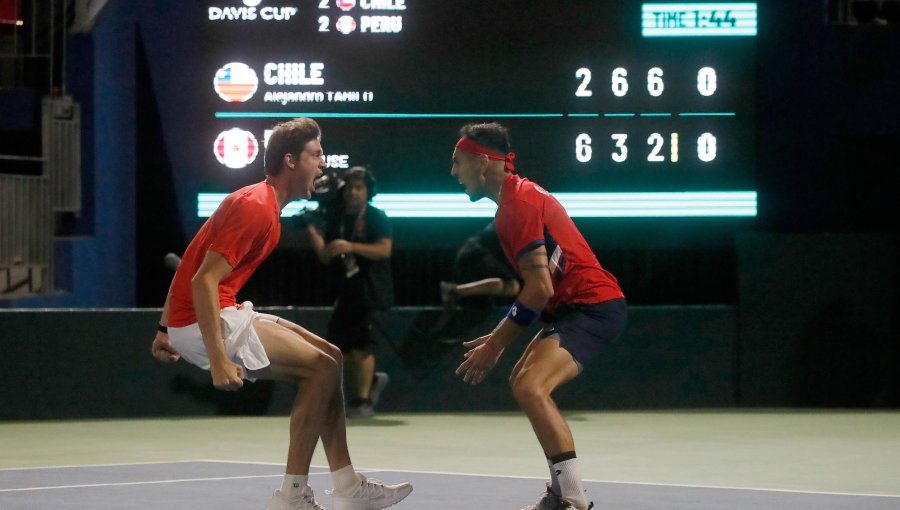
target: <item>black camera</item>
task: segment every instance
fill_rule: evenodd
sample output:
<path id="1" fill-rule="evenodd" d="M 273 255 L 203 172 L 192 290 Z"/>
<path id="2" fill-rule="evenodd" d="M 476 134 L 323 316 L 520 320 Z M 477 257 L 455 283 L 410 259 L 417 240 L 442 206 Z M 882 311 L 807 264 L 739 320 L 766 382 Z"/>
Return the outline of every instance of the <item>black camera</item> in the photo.
<path id="1" fill-rule="evenodd" d="M 377 185 L 374 176 L 370 170 L 362 165 L 348 168 L 326 168 L 321 176 L 314 181 L 315 189 L 309 200 L 318 202 L 318 206 L 314 209 L 304 208 L 294 216 L 295 224 L 303 228 L 312 223 L 322 220 L 329 207 L 336 207 L 342 198 L 341 191 L 345 183 L 349 179 L 360 178 L 364 182 L 367 189 L 369 201 L 377 194 Z"/>

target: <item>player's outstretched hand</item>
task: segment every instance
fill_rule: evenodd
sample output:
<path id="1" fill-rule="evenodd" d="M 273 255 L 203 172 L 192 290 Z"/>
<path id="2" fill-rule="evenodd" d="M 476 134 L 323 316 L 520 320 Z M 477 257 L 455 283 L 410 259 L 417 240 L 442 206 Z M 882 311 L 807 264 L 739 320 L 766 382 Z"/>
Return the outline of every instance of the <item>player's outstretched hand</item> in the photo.
<path id="1" fill-rule="evenodd" d="M 167 334 L 158 331 L 151 345 L 151 353 L 157 360 L 165 362 L 174 362 L 180 360 L 180 355 L 175 350 Z"/>
<path id="2" fill-rule="evenodd" d="M 455 371 L 456 375 L 462 375 L 465 383 L 475 385 L 483 381 L 488 372 L 495 366 L 502 351 L 497 352 L 495 347 L 490 344 L 486 344 L 492 335 L 486 335 L 470 341 L 463 342 L 463 346 L 472 348 L 464 354 L 465 360 Z"/>
<path id="3" fill-rule="evenodd" d="M 462 345 L 467 348 L 471 348 L 479 346 L 483 344 L 490 338 L 490 334 L 478 338 L 464 342 L 463 341 Z M 465 357 L 469 357 L 471 350 L 465 353 Z"/>

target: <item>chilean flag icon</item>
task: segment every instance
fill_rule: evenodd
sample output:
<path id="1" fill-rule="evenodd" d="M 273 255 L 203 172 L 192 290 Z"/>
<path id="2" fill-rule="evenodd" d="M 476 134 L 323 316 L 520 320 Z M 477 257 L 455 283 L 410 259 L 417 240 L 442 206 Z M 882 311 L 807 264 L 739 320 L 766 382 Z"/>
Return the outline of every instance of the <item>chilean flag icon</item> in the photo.
<path id="1" fill-rule="evenodd" d="M 242 102 L 246 101 L 252 97 L 258 88 L 258 78 L 254 70 L 245 64 L 237 62 L 233 62 L 225 65 L 216 72 L 214 80 L 214 87 L 217 94 L 224 100 L 230 102 Z"/>

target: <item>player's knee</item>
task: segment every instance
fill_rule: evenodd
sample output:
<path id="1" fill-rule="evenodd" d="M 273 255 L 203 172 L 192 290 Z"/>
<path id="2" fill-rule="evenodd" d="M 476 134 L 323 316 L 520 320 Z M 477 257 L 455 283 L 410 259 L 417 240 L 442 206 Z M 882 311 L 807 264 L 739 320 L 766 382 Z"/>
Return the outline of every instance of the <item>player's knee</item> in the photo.
<path id="1" fill-rule="evenodd" d="M 314 360 L 312 366 L 313 377 L 317 379 L 321 383 L 329 382 L 333 380 L 338 376 L 340 365 L 338 360 L 336 360 L 331 356 L 325 353 L 319 353 Z"/>
<path id="2" fill-rule="evenodd" d="M 343 354 L 339 348 L 333 344 L 329 344 L 328 354 L 334 359 L 338 366 L 342 365 L 344 360 L 343 358 Z"/>
<path id="3" fill-rule="evenodd" d="M 519 371 L 515 370 L 510 375 L 507 382 L 511 390 L 515 388 L 516 380 L 518 379 Z"/>
<path id="4" fill-rule="evenodd" d="M 340 348 L 330 342 L 326 342 L 325 346 L 321 348 L 324 352 L 326 354 L 334 360 L 337 366 L 341 366 L 344 361 L 344 354 L 342 353 Z"/>
<path id="5" fill-rule="evenodd" d="M 515 378 L 510 381 L 513 396 L 520 405 L 527 404 L 545 398 L 547 394 L 546 390 L 535 377 L 529 377 L 527 373 L 520 373 Z"/>

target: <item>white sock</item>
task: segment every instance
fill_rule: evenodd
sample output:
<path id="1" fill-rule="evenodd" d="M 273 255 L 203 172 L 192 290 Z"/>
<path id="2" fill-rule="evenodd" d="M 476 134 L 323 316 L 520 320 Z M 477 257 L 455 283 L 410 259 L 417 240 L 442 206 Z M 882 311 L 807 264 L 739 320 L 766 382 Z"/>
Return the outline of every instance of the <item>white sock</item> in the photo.
<path id="1" fill-rule="evenodd" d="M 360 482 L 360 480 L 351 464 L 331 473 L 333 479 L 335 491 L 342 492 L 351 492 Z"/>
<path id="2" fill-rule="evenodd" d="M 557 474 L 560 486 L 562 498 L 574 506 L 579 509 L 586 509 L 588 505 L 585 494 L 576 457 L 552 465 L 552 469 L 559 473 Z"/>
<path id="3" fill-rule="evenodd" d="M 285 474 L 281 489 L 282 494 L 289 497 L 300 492 L 308 483 L 308 475 L 293 475 Z"/>
<path id="4" fill-rule="evenodd" d="M 560 482 L 555 468 L 554 468 L 552 460 L 547 457 L 547 461 L 550 473 L 551 491 L 558 496 L 561 494 Z"/>

